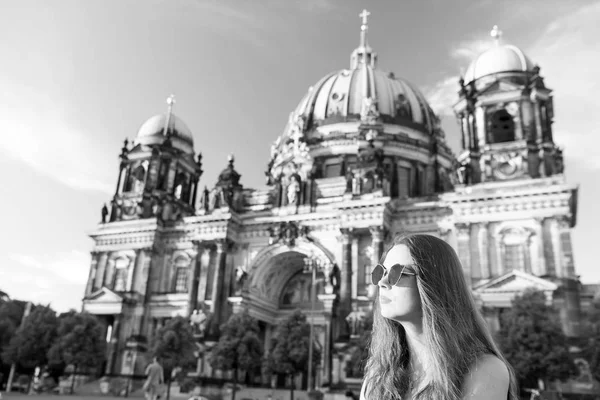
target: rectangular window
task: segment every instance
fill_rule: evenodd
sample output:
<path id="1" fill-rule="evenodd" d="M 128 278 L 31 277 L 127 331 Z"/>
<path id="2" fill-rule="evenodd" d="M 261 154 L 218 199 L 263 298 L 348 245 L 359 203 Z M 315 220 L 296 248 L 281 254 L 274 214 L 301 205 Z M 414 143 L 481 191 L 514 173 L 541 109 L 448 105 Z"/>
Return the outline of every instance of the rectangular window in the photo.
<path id="1" fill-rule="evenodd" d="M 341 176 L 341 163 L 337 163 L 333 164 L 329 164 L 325 166 L 325 176 L 326 178 L 337 177 Z"/>
<path id="2" fill-rule="evenodd" d="M 115 277 L 114 290 L 118 292 L 122 292 L 126 291 L 127 275 L 128 269 L 124 267 L 117 267 L 115 273 Z"/>
<path id="3" fill-rule="evenodd" d="M 398 194 L 399 198 L 406 198 L 411 196 L 410 188 L 410 181 L 411 179 L 410 168 L 400 167 L 398 169 Z"/>
<path id="4" fill-rule="evenodd" d="M 175 292 L 178 293 L 184 293 L 188 291 L 188 268 L 186 267 L 179 267 L 176 269 L 175 282 Z"/>
<path id="5" fill-rule="evenodd" d="M 505 244 L 504 249 L 504 257 L 505 271 L 507 272 L 515 270 L 525 271 L 525 250 L 523 244 Z"/>

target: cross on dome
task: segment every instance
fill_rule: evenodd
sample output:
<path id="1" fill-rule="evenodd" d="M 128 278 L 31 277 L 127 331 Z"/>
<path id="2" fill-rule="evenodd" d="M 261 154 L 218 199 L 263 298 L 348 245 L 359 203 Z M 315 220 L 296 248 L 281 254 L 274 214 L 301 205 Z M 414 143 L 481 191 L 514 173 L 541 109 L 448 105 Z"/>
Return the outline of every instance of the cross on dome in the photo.
<path id="1" fill-rule="evenodd" d="M 361 41 L 360 45 L 361 47 L 365 47 L 367 43 L 366 37 L 366 33 L 368 29 L 368 16 L 371 14 L 366 9 L 362 9 L 364 10 L 358 16 L 362 18 L 361 33 Z"/>
<path id="2" fill-rule="evenodd" d="M 175 102 L 175 98 L 174 94 L 172 94 L 167 98 L 167 102 L 168 108 L 167 117 L 165 120 L 165 125 L 163 130 L 163 134 L 164 136 L 168 136 L 170 134 L 169 130 L 169 126 L 171 118 L 172 113 L 172 109 Z"/>
<path id="3" fill-rule="evenodd" d="M 490 35 L 495 41 L 496 45 L 499 45 L 500 40 L 503 32 L 501 31 L 497 25 L 494 25 L 491 31 L 490 30 Z"/>

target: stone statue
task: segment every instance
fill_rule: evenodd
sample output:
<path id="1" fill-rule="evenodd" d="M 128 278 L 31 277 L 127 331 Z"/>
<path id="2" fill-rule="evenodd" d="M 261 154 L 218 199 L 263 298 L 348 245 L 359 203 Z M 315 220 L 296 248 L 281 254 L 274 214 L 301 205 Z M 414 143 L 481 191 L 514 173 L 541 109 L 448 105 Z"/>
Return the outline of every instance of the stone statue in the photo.
<path id="1" fill-rule="evenodd" d="M 207 323 L 208 317 L 204 311 L 195 309 L 190 317 L 190 324 L 192 325 L 194 332 L 198 334 L 202 337 L 204 337 Z"/>
<path id="2" fill-rule="evenodd" d="M 367 97 L 363 99 L 361 111 L 361 120 L 364 124 L 373 125 L 377 123 L 377 118 L 379 117 L 379 113 L 376 106 L 377 102 L 376 98 Z"/>
<path id="3" fill-rule="evenodd" d="M 103 224 L 107 222 L 106 221 L 108 214 L 109 213 L 108 208 L 106 204 L 104 204 L 101 211 L 102 218 L 101 220 Z"/>
<path id="4" fill-rule="evenodd" d="M 350 328 L 351 337 L 358 337 L 363 333 L 365 320 L 367 314 L 363 311 L 358 310 L 358 306 L 355 304 L 353 304 L 353 311 L 345 318 L 348 323 Z"/>
<path id="5" fill-rule="evenodd" d="M 362 190 L 362 184 L 360 174 L 354 171 L 354 175 L 352 181 L 352 194 L 355 195 L 360 195 Z"/>
<path id="6" fill-rule="evenodd" d="M 239 294 L 243 291 L 244 284 L 247 278 L 248 274 L 244 266 L 238 266 L 236 269 L 236 283 L 235 294 Z"/>
<path id="7" fill-rule="evenodd" d="M 294 175 L 290 176 L 290 181 L 287 187 L 287 195 L 288 205 L 298 205 L 299 203 L 299 196 L 300 188 L 299 179 Z"/>

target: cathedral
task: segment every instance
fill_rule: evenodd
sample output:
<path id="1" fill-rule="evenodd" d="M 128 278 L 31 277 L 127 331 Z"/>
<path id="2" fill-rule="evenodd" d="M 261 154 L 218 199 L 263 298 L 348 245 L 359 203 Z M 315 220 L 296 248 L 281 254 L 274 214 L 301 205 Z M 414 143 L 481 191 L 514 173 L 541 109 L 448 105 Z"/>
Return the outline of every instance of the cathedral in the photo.
<path id="1" fill-rule="evenodd" d="M 121 153 L 116 189 L 110 204 L 102 208 L 102 221 L 90 235 L 95 243 L 82 309 L 100 317 L 107 324 L 108 357 L 107 374 L 142 374 L 148 358 L 147 347 L 158 328 L 177 315 L 189 318 L 198 339 L 198 376 L 220 378 L 224 373 L 212 370 L 207 360 L 219 334 L 218 327 L 234 313 L 246 311 L 260 322 L 261 338 L 267 346 L 278 323 L 299 308 L 313 321 L 315 343 L 322 351 L 314 376 L 316 386 L 358 383 L 362 379 L 346 368 L 371 310 L 374 292 L 369 284 L 371 267 L 378 262 L 387 243 L 398 233 L 425 233 L 441 237 L 455 248 L 463 264 L 464 274 L 491 330 L 498 330 L 500 314 L 511 306 L 511 299 L 530 286 L 545 292 L 548 303 L 558 308 L 564 332 L 572 338 L 580 334 L 580 285 L 573 261 L 571 231 L 576 222 L 578 188 L 565 180 L 562 150 L 553 143 L 553 91 L 545 86 L 540 70 L 520 48 L 501 42 L 500 31 L 494 26 L 489 49 L 476 57 L 457 84 L 457 101 L 453 108 L 462 132 L 462 149 L 457 156 L 449 149 L 439 120 L 420 91 L 408 81 L 378 68 L 378 55 L 368 44 L 368 12 L 363 11 L 359 46 L 351 53 L 349 67 L 326 75 L 307 90 L 271 149 L 264 188 L 245 188 L 232 155 L 213 187 L 202 187 L 202 157 L 194 150 L 194 136 L 183 120 L 173 113 L 174 101 L 170 96 L 167 111 L 145 121 L 131 144 L 126 141 Z M 264 374 L 256 379 L 265 384 L 271 380 Z"/>

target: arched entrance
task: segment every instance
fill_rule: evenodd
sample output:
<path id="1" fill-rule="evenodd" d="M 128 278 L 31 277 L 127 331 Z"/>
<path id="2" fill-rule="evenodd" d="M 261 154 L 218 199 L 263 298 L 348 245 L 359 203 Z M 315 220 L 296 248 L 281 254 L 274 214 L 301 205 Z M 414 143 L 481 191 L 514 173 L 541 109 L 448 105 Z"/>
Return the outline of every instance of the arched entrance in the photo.
<path id="1" fill-rule="evenodd" d="M 335 261 L 333 255 L 327 250 L 315 242 L 304 239 L 297 239 L 294 246 L 290 246 L 280 243 L 271 245 L 260 251 L 252 261 L 249 270 L 249 280 L 247 288 L 247 300 L 255 300 L 266 306 L 274 312 L 279 308 L 281 297 L 287 284 L 291 278 L 302 272 L 305 266 L 305 258 L 310 257 L 316 258 L 325 264 L 333 265 Z"/>
<path id="2" fill-rule="evenodd" d="M 329 270 L 317 272 L 315 286 L 315 303 L 311 302 L 311 292 L 312 274 L 305 270 L 305 261 L 309 256 L 324 265 L 333 267 L 335 261 L 332 254 L 316 242 L 303 238 L 298 238 L 292 246 L 281 243 L 272 244 L 261 251 L 254 257 L 248 270 L 249 277 L 242 296 L 244 305 L 254 318 L 266 322 L 265 338 L 265 346 L 268 346 L 276 328 L 277 323 L 285 319 L 299 308 L 314 325 L 314 340 L 321 353 L 319 365 L 313 372 L 317 384 L 327 381 L 330 369 L 331 333 L 332 304 L 336 294 L 326 294 L 325 285 L 329 278 Z M 298 376 L 294 386 L 298 388 L 306 386 L 306 376 Z M 263 379 L 271 379 L 265 375 Z"/>

